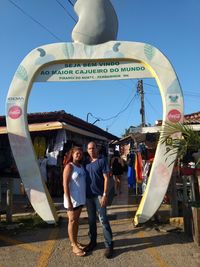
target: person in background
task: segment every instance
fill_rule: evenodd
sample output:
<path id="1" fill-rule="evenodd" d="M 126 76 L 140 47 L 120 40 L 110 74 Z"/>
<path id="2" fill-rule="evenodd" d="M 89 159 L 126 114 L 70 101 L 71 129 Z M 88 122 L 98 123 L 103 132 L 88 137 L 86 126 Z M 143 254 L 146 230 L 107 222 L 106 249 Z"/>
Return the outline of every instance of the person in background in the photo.
<path id="1" fill-rule="evenodd" d="M 97 245 L 97 234 L 96 215 L 98 215 L 101 224 L 103 229 L 103 233 L 105 241 L 105 247 L 106 247 L 104 255 L 107 258 L 111 258 L 113 254 L 113 247 L 112 232 L 108 218 L 107 213 L 106 205 L 108 200 L 109 180 L 109 168 L 106 160 L 104 157 L 99 158 L 96 144 L 94 142 L 90 142 L 87 147 L 87 150 L 90 157 L 90 162 L 86 166 L 86 205 L 88 214 L 89 230 L 89 234 L 90 240 L 89 244 L 85 248 L 86 252 L 92 251 Z"/>
<path id="2" fill-rule="evenodd" d="M 119 152 L 120 151 L 114 151 L 114 155 L 112 159 L 111 160 L 111 171 L 113 175 L 115 182 L 115 189 L 116 195 L 119 194 L 121 194 L 121 181 L 124 170 L 124 162 L 121 158 Z"/>
<path id="3" fill-rule="evenodd" d="M 81 163 L 82 158 L 83 154 L 81 147 L 74 147 L 70 150 L 65 162 L 66 166 L 64 167 L 63 176 L 64 201 L 64 207 L 67 208 L 67 213 L 69 221 L 68 222 L 68 233 L 72 248 L 72 252 L 77 256 L 85 256 L 86 253 L 83 251 L 84 246 L 79 243 L 77 239 L 78 237 L 79 220 L 82 208 L 85 204 L 86 200 L 86 187 L 85 180 L 86 176 L 85 171 Z"/>

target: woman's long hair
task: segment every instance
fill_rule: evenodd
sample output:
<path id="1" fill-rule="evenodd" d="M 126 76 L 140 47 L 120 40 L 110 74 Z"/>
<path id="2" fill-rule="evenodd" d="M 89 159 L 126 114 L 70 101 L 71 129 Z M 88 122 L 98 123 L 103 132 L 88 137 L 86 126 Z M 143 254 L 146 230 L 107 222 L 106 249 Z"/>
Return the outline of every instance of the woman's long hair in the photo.
<path id="1" fill-rule="evenodd" d="M 82 151 L 83 152 L 82 148 L 77 146 L 74 146 L 74 148 L 73 146 L 67 154 L 66 158 L 65 158 L 63 163 L 64 167 L 68 164 L 68 163 L 73 162 L 73 154 L 77 151 Z"/>

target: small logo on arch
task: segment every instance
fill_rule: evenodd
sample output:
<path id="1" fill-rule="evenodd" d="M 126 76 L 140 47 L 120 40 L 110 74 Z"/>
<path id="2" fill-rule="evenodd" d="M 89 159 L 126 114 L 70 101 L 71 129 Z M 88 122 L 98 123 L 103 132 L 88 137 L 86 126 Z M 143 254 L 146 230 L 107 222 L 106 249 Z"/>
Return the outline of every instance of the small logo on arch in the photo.
<path id="1" fill-rule="evenodd" d="M 22 114 L 22 109 L 18 106 L 13 106 L 9 108 L 8 112 L 8 116 L 13 119 L 18 119 Z"/>
<path id="2" fill-rule="evenodd" d="M 167 116 L 168 120 L 171 122 L 175 123 L 180 121 L 181 119 L 181 115 L 180 111 L 179 111 L 175 109 L 174 109 L 170 111 L 169 112 Z"/>

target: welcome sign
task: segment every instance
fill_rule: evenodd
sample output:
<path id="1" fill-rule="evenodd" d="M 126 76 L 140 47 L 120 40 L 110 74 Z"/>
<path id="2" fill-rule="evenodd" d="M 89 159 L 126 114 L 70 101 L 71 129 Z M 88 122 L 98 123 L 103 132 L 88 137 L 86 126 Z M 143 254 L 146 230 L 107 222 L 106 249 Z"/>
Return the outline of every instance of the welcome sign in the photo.
<path id="1" fill-rule="evenodd" d="M 49 66 L 41 70 L 41 71 L 34 81 L 38 82 L 55 81 L 57 82 L 64 81 L 75 81 L 96 80 L 113 80 L 122 79 L 145 78 L 143 77 L 149 78 L 153 76 L 149 71 L 144 64 L 136 62 L 118 61 L 106 61 L 100 62 L 90 61 L 92 62 L 78 63 L 58 64 Z"/>

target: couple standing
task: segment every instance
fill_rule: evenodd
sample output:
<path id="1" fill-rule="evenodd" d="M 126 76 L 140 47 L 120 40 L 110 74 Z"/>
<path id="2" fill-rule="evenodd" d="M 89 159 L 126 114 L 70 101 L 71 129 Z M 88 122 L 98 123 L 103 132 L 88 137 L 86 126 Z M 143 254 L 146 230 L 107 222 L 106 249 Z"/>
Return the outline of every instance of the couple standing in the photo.
<path id="1" fill-rule="evenodd" d="M 108 198 L 109 170 L 108 164 L 104 158 L 99 158 L 97 148 L 95 142 L 90 142 L 87 147 L 87 151 L 90 157 L 90 162 L 83 168 L 81 161 L 84 153 L 80 147 L 76 147 L 72 148 L 68 156 L 67 163 L 64 169 L 63 176 L 64 198 L 64 206 L 66 207 L 69 220 L 68 225 L 68 231 L 73 253 L 78 256 L 85 256 L 87 252 L 91 251 L 97 246 L 97 233 L 96 216 L 98 213 L 99 220 L 102 226 L 105 243 L 105 251 L 104 256 L 107 258 L 111 258 L 113 253 L 112 231 L 108 219 L 106 207 Z M 79 219 L 82 207 L 86 204 L 88 215 L 89 231 L 90 243 L 86 246 L 79 244 L 77 239 L 78 235 Z"/>

